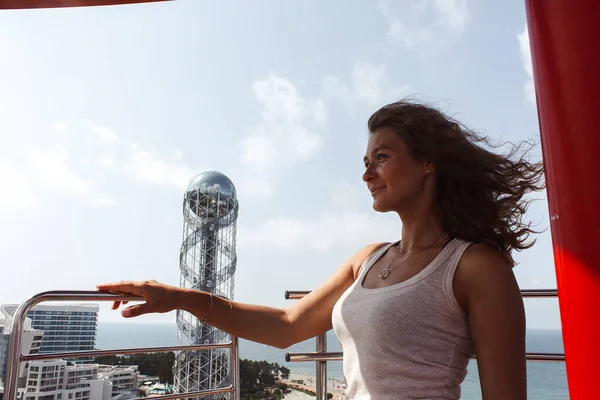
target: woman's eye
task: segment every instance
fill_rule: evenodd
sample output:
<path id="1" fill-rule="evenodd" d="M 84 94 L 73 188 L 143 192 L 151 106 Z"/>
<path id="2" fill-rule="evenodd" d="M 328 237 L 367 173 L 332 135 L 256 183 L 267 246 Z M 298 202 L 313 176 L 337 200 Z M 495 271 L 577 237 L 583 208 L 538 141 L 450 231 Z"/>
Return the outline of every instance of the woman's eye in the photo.
<path id="1" fill-rule="evenodd" d="M 377 154 L 377 159 L 380 160 L 381 160 L 387 157 L 385 154 Z"/>

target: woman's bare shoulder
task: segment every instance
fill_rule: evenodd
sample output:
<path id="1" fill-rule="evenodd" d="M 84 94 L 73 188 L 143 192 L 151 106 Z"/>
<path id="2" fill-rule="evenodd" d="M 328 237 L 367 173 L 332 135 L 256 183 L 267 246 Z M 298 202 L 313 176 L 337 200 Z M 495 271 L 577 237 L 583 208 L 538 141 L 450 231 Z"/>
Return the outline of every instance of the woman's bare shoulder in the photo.
<path id="1" fill-rule="evenodd" d="M 500 285 L 505 282 L 514 280 L 514 276 L 511 266 L 498 250 L 489 244 L 481 243 L 472 243 L 465 251 L 458 266 L 454 279 L 454 284 L 455 294 L 459 303 L 464 306 L 473 293 L 489 290 Z"/>

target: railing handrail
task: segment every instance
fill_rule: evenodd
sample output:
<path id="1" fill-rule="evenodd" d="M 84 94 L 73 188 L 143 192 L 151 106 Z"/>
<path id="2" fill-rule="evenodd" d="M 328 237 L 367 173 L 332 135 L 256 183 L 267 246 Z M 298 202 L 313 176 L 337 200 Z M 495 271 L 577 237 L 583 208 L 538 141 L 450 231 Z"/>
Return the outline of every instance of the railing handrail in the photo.
<path id="1" fill-rule="evenodd" d="M 168 400 L 186 397 L 198 397 L 226 393 L 231 393 L 234 400 L 240 400 L 238 341 L 236 336 L 231 336 L 231 342 L 223 344 L 208 344 L 185 346 L 172 346 L 103 350 L 94 350 L 28 355 L 21 354 L 22 335 L 28 311 L 38 304 L 47 301 L 144 301 L 143 297 L 127 294 L 118 294 L 96 291 L 67 291 L 62 290 L 39 293 L 18 306 L 12 318 L 12 323 L 8 353 L 6 375 L 6 385 L 4 395 L 6 400 L 16 400 L 18 391 L 18 379 L 21 362 L 40 360 L 126 354 L 135 354 L 155 352 L 182 351 L 194 351 L 230 348 L 231 369 L 230 373 L 232 384 L 227 387 L 158 396 L 153 398 L 157 400 Z"/>
<path id="2" fill-rule="evenodd" d="M 558 293 L 557 289 L 522 289 L 521 292 L 522 297 L 526 298 L 530 298 L 539 297 L 546 298 L 557 297 Z M 286 300 L 295 300 L 300 299 L 309 294 L 311 291 L 285 291 L 284 295 Z"/>
<path id="3" fill-rule="evenodd" d="M 285 358 L 286 362 L 295 362 L 318 361 L 324 362 L 333 361 L 343 361 L 343 352 L 299 352 L 297 353 L 286 353 Z M 564 353 L 526 353 L 526 359 L 530 361 L 565 361 Z"/>
<path id="4" fill-rule="evenodd" d="M 65 352 L 59 352 L 42 354 L 28 355 L 21 355 L 21 362 L 24 362 L 38 360 L 45 360 L 61 358 L 99 357 L 100 356 L 134 354 L 139 354 L 165 352 L 172 351 L 196 351 L 218 349 L 229 348 L 232 346 L 232 342 L 220 344 L 191 345 L 187 346 L 164 346 L 158 347 L 136 348 L 113 349 L 105 350 L 92 350 Z"/>

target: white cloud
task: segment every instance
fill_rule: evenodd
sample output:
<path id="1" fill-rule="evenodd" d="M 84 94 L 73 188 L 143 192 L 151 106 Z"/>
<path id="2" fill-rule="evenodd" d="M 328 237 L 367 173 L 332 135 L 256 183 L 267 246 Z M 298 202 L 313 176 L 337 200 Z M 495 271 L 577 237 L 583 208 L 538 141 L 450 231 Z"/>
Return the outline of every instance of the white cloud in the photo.
<path id="1" fill-rule="evenodd" d="M 361 246 L 369 242 L 388 240 L 398 235 L 398 228 L 397 223 L 391 215 L 385 215 L 374 212 L 362 212 L 357 200 L 360 190 L 356 187 L 342 181 L 334 187 L 330 200 L 330 207 L 313 218 L 291 217 L 284 216 L 265 220 L 254 226 L 239 225 L 238 242 L 241 246 L 258 247 L 268 247 L 272 246 L 285 249 L 306 249 L 320 251 L 328 251 L 335 247 Z"/>
<path id="2" fill-rule="evenodd" d="M 416 2 L 412 0 L 380 1 L 379 6 L 388 25 L 388 39 L 391 44 L 399 44 L 407 50 L 416 53 L 425 58 L 429 57 L 457 41 L 470 23 L 470 16 L 466 0 L 423 0 Z"/>
<path id="3" fill-rule="evenodd" d="M 68 129 L 68 125 L 64 122 L 57 122 L 53 124 L 53 130 L 57 133 L 59 137 L 63 139 L 69 137 L 70 133 Z"/>
<path id="4" fill-rule="evenodd" d="M 371 64 L 361 64 L 355 66 L 352 72 L 352 81 L 354 94 L 359 100 L 363 100 L 370 105 L 376 105 L 381 103 L 381 100 L 388 84 L 386 75 L 385 66 L 374 66 Z"/>
<path id="5" fill-rule="evenodd" d="M 526 99 L 531 103 L 535 105 L 536 103 L 535 86 L 534 88 L 532 59 L 531 55 L 529 38 L 527 25 L 525 25 L 523 31 L 517 35 L 517 39 L 519 44 L 520 54 L 523 68 L 526 73 L 528 78 L 524 84 L 523 89 Z"/>
<path id="6" fill-rule="evenodd" d="M 262 107 L 261 115 L 265 123 L 302 123 L 312 119 L 316 122 L 325 122 L 327 118 L 325 106 L 319 99 L 307 100 L 300 96 L 294 84 L 287 79 L 270 74 L 268 78 L 261 81 L 257 81 L 252 84 L 253 91 L 255 96 Z"/>
<path id="7" fill-rule="evenodd" d="M 102 156 L 98 158 L 98 162 L 99 166 L 100 166 L 107 169 L 112 169 L 116 167 L 116 160 L 110 157 Z"/>
<path id="8" fill-rule="evenodd" d="M 17 158 L 21 158 L 18 165 L 8 160 L 0 160 L 0 181 L 3 189 L 0 198 L 0 210 L 9 210 L 29 207 L 35 204 L 36 197 L 56 193 L 67 194 L 83 200 L 89 205 L 101 207 L 115 206 L 117 203 L 111 193 L 107 193 L 103 186 L 109 182 L 107 173 L 114 177 L 133 179 L 160 187 L 170 187 L 183 191 L 196 172 L 182 162 L 183 152 L 179 149 L 175 149 L 168 155 L 161 154 L 150 146 L 139 143 L 122 140 L 113 130 L 84 120 L 84 127 L 88 134 L 75 134 L 81 132 L 82 126 L 65 122 L 55 123 L 51 129 L 58 134 L 58 144 L 48 147 L 35 147 L 16 151 Z M 91 157 L 80 157 L 84 151 L 92 151 Z M 101 189 L 105 194 L 100 194 Z"/>
<path id="9" fill-rule="evenodd" d="M 272 193 L 272 180 L 289 168 L 300 162 L 310 159 L 321 149 L 324 143 L 323 133 L 327 118 L 327 110 L 322 98 L 307 98 L 301 95 L 295 85 L 285 78 L 270 74 L 266 79 L 255 81 L 252 85 L 253 93 L 261 108 L 259 124 L 253 128 L 247 136 L 239 142 L 240 160 L 246 178 L 240 180 L 239 194 L 253 196 L 264 196 Z"/>
<path id="10" fill-rule="evenodd" d="M 102 197 L 95 197 L 91 199 L 90 200 L 90 204 L 94 206 L 102 207 L 106 207 L 115 206 L 117 203 L 115 199 L 110 197 L 104 197 L 100 196 Z"/>
<path id="11" fill-rule="evenodd" d="M 437 10 L 440 22 L 441 22 L 452 28 L 461 30 L 465 28 L 471 20 L 467 8 L 467 0 L 435 0 L 434 3 Z"/>
<path id="12" fill-rule="evenodd" d="M 357 211 L 361 209 L 360 201 L 361 195 L 367 192 L 366 186 L 360 188 L 345 181 L 341 181 L 334 185 L 332 189 L 332 193 L 330 197 L 330 208 L 334 210 Z"/>
<path id="13" fill-rule="evenodd" d="M 270 169 L 276 166 L 291 165 L 301 160 L 308 159 L 320 149 L 323 143 L 321 133 L 323 126 L 327 119 L 326 107 L 321 99 L 307 99 L 301 96 L 293 83 L 286 79 L 272 74 L 267 79 L 254 82 L 252 86 L 254 94 L 261 107 L 261 123 L 240 143 L 242 163 L 246 166 L 266 170 Z"/>
<path id="14" fill-rule="evenodd" d="M 375 65 L 371 63 L 359 63 L 354 66 L 350 77 L 349 84 L 345 84 L 340 78 L 332 76 L 328 76 L 323 79 L 323 93 L 326 98 L 336 98 L 352 107 L 358 104 L 365 104 L 370 107 L 379 107 L 386 103 L 394 101 L 406 95 L 409 89 L 408 85 L 400 86 L 392 84 L 388 76 L 387 67 L 385 64 Z"/>
<path id="15" fill-rule="evenodd" d="M 156 150 L 148 147 L 144 148 L 140 144 L 134 143 L 130 143 L 125 170 L 134 178 L 143 182 L 160 186 L 176 188 L 180 190 L 186 188 L 190 181 L 196 174 L 194 170 L 176 160 L 174 161 L 161 157 Z"/>
<path id="16" fill-rule="evenodd" d="M 265 197 L 271 195 L 273 192 L 273 188 L 272 184 L 267 176 L 260 174 L 253 174 L 252 176 L 242 179 L 236 183 L 236 189 L 238 193 L 238 196 L 242 196 L 246 195 L 254 197 Z"/>
<path id="17" fill-rule="evenodd" d="M 242 163 L 251 166 L 263 168 L 267 168 L 276 160 L 282 158 L 280 151 L 276 148 L 275 140 L 266 132 L 264 128 L 258 128 L 257 130 L 249 135 L 241 142 L 242 156 Z"/>
<path id="18" fill-rule="evenodd" d="M 180 149 L 175 149 L 172 154 L 173 154 L 173 158 L 178 161 L 183 159 L 183 151 Z"/>
<path id="19" fill-rule="evenodd" d="M 170 155 L 162 155 L 150 145 L 121 139 L 113 129 L 84 120 L 96 139 L 111 148 L 104 150 L 110 155 L 104 154 L 97 157 L 98 166 L 115 174 L 124 172 L 130 177 L 136 180 L 161 187 L 169 187 L 181 190 L 186 188 L 190 181 L 196 174 L 193 169 L 183 163 L 183 152 L 180 148 L 173 150 Z M 94 204 L 98 205 L 113 205 L 111 204 Z"/>
<path id="20" fill-rule="evenodd" d="M 94 135 L 99 138 L 102 142 L 108 145 L 117 145 L 121 144 L 121 141 L 117 135 L 114 131 L 108 128 L 101 126 L 95 125 L 91 125 L 91 129 Z"/>
<path id="21" fill-rule="evenodd" d="M 67 164 L 68 152 L 63 146 L 58 145 L 51 148 L 43 149 L 29 149 L 27 152 L 27 158 L 32 170 L 34 177 L 39 184 L 80 197 L 84 197 L 89 194 L 92 188 L 92 184 L 88 181 L 78 176 Z"/>
<path id="22" fill-rule="evenodd" d="M 30 180 L 26 174 L 24 174 L 12 165 L 5 161 L 0 160 L 0 182 L 2 186 L 2 193 L 0 196 L 0 210 L 7 209 L 14 209 L 25 208 L 35 204 L 35 200 L 31 193 L 30 186 Z"/>
<path id="23" fill-rule="evenodd" d="M 360 245 L 365 243 L 386 240 L 398 234 L 398 227 L 388 218 L 372 213 L 349 211 L 351 212 L 325 211 L 313 219 L 294 217 L 271 218 L 257 226 L 247 228 L 241 224 L 239 231 L 239 244 L 244 246 L 273 246 L 286 249 L 308 249 L 320 251 L 327 251 L 336 246 Z"/>

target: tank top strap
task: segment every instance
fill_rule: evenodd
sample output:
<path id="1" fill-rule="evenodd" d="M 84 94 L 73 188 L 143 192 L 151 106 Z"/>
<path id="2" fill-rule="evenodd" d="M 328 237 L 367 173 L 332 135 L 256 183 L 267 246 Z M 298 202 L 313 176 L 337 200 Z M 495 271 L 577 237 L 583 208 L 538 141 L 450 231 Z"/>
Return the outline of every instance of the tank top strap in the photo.
<path id="1" fill-rule="evenodd" d="M 466 241 L 458 239 L 454 239 L 447 245 L 447 249 L 445 260 L 442 261 L 444 268 L 438 269 L 443 273 L 442 282 L 443 291 L 449 305 L 456 310 L 462 310 L 456 299 L 454 292 L 454 286 L 453 286 L 455 274 L 464 253 L 473 242 Z"/>
<path id="2" fill-rule="evenodd" d="M 363 262 L 359 270 L 358 276 L 356 281 L 361 282 L 364 277 L 366 273 L 375 262 L 385 254 L 390 247 L 391 247 L 398 242 L 391 242 L 382 246 L 369 255 Z"/>

